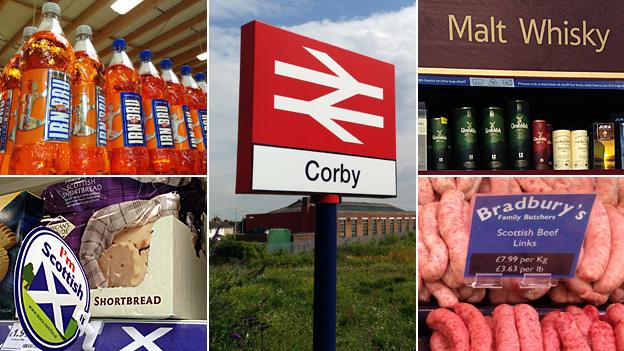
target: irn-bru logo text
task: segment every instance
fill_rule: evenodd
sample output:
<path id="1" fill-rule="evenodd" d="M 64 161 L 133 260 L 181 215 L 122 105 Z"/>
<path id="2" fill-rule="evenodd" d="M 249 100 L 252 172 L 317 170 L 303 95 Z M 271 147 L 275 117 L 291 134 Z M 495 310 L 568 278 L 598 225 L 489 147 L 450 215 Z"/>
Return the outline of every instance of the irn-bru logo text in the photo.
<path id="1" fill-rule="evenodd" d="M 186 126 L 189 143 L 191 149 L 196 149 L 197 145 L 196 146 L 197 143 L 194 136 L 193 127 L 193 123 L 189 107 L 187 105 L 183 105 L 184 118 Z"/>
<path id="2" fill-rule="evenodd" d="M 6 150 L 7 140 L 8 130 L 7 132 L 8 126 L 8 122 L 10 117 L 11 97 L 11 92 L 9 91 L 9 95 L 4 99 L 0 99 L 0 153 L 4 153 Z"/>
<path id="3" fill-rule="evenodd" d="M 83 284 L 75 282 L 76 264 L 68 254 L 68 252 L 64 246 L 60 246 L 57 257 L 53 252 L 52 254 L 51 245 L 47 242 L 45 242 L 41 252 L 49 259 L 51 264 L 57 272 L 73 291 L 80 300 L 82 301 L 84 297 Z"/>
<path id="4" fill-rule="evenodd" d="M 204 142 L 207 147 L 207 139 L 208 127 L 207 114 L 207 110 L 205 109 L 198 109 L 198 114 L 200 121 L 199 121 L 202 125 L 202 130 Z"/>
<path id="5" fill-rule="evenodd" d="M 96 86 L 97 104 L 97 146 L 106 146 L 107 142 L 106 119 L 106 114 L 105 107 L 106 105 L 104 96 L 101 88 Z"/>
<path id="6" fill-rule="evenodd" d="M 154 99 L 152 102 L 152 110 L 155 126 L 158 148 L 174 148 L 173 133 L 171 126 L 171 122 L 168 102 L 164 100 L 160 100 Z"/>
<path id="7" fill-rule="evenodd" d="M 120 94 L 121 96 L 122 112 L 122 118 L 124 130 L 124 143 L 126 147 L 131 146 L 145 146 L 145 137 L 142 116 L 141 95 L 134 93 L 129 93 L 125 92 Z"/>
<path id="8" fill-rule="evenodd" d="M 49 95 L 48 100 L 48 112 L 46 116 L 45 131 L 45 140 L 68 141 L 70 137 L 71 113 L 71 89 L 68 76 L 62 72 L 50 71 L 49 75 L 48 88 Z"/>

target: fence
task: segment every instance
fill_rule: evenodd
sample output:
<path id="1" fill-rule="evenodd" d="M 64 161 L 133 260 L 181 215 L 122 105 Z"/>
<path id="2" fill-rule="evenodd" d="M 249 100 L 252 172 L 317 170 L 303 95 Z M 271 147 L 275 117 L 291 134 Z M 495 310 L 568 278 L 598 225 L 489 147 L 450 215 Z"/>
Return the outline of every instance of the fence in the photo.
<path id="1" fill-rule="evenodd" d="M 296 253 L 310 251 L 314 251 L 314 240 L 296 240 L 286 243 L 270 243 L 272 244 L 262 243 L 267 245 L 267 253 L 292 252 Z M 383 240 L 389 237 L 401 237 L 405 236 L 410 232 L 404 232 L 400 233 L 385 234 L 370 236 L 360 236 L 344 238 L 342 237 L 337 238 L 337 245 L 342 245 L 357 242 L 364 243 L 376 240 Z M 297 235 L 296 233 L 293 237 Z"/>

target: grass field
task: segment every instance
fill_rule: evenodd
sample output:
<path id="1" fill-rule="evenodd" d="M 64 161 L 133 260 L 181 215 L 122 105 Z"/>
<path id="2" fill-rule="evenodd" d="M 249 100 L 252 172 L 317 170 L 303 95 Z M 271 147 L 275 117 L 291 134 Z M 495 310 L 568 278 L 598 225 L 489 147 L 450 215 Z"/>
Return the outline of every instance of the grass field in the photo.
<path id="1" fill-rule="evenodd" d="M 229 241 L 217 244 L 211 252 L 209 322 L 211 350 L 312 350 L 313 258 L 313 253 L 266 255 L 258 244 Z M 382 241 L 365 243 L 351 243 L 339 247 L 338 256 L 337 300 L 337 350 L 415 350 L 415 333 L 416 306 L 415 302 L 416 248 L 414 234 L 402 238 L 392 237 Z"/>

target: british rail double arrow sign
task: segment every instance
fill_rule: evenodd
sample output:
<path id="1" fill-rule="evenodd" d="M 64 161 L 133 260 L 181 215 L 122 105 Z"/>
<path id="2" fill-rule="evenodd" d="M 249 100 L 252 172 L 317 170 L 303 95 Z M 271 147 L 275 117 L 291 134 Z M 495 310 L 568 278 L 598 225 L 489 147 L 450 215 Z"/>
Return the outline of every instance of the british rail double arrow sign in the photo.
<path id="1" fill-rule="evenodd" d="M 374 196 L 385 197 L 396 196 L 396 140 L 394 82 L 394 69 L 393 65 L 259 22 L 254 21 L 242 26 L 237 175 L 236 193 L 295 193 L 299 194 L 332 193 L 353 196 Z"/>

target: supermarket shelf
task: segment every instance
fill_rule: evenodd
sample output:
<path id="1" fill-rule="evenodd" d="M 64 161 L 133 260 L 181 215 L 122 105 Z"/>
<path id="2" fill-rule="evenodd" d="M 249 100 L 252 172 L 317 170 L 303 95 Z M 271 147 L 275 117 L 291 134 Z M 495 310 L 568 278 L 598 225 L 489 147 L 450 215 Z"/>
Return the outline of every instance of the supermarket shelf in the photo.
<path id="1" fill-rule="evenodd" d="M 418 74 L 418 85 L 453 86 L 488 87 L 503 88 L 526 88 L 549 89 L 567 89 L 590 90 L 624 90 L 624 80 L 606 79 L 569 79 L 535 78 L 520 78 L 508 77 L 504 78 L 494 77 L 464 76 L 434 75 Z"/>
<path id="2" fill-rule="evenodd" d="M 93 345 L 96 351 L 118 351 L 129 345 L 134 343 L 135 349 L 154 349 L 153 345 L 164 351 L 181 351 L 185 350 L 202 351 L 207 350 L 206 340 L 207 336 L 207 321 L 180 321 L 168 320 L 160 321 L 138 320 L 123 320 L 92 320 L 91 325 L 99 332 Z M 11 333 L 12 328 L 16 326 L 20 328 L 17 321 L 0 321 L 0 349 L 11 351 L 21 349 L 20 340 L 23 340 L 23 345 L 30 344 L 29 340 L 18 337 L 22 334 L 18 332 Z M 84 335 L 67 350 L 74 351 L 83 351 Z"/>
<path id="3" fill-rule="evenodd" d="M 495 175 L 518 176 L 570 176 L 574 175 L 589 176 L 620 176 L 624 175 L 624 170 L 617 169 L 619 170 L 521 170 L 499 170 L 495 171 L 489 170 L 476 170 L 472 171 L 460 170 L 446 170 L 440 171 L 436 170 L 418 171 L 418 176 L 455 176 L 459 175 L 476 176 L 491 176 Z"/>

